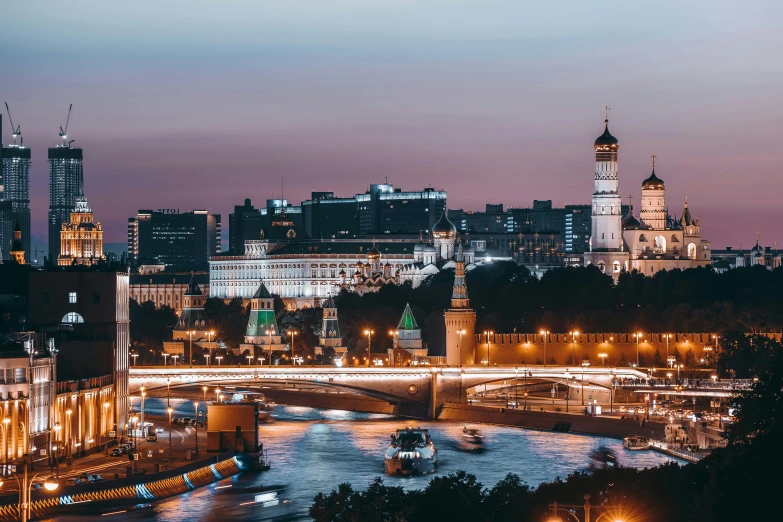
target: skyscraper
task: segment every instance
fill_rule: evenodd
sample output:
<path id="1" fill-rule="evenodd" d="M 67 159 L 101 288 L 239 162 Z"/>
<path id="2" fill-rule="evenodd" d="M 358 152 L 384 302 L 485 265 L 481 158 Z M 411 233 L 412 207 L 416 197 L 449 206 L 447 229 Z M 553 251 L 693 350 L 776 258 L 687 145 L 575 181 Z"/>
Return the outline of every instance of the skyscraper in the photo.
<path id="1" fill-rule="evenodd" d="M 81 148 L 74 148 L 67 144 L 47 149 L 50 166 L 50 196 L 48 242 L 48 263 L 56 263 L 60 250 L 60 233 L 63 223 L 68 223 L 72 212 L 77 206 L 77 198 L 83 193 L 83 153 Z"/>
<path id="2" fill-rule="evenodd" d="M 0 143 L 0 204 L 2 217 L 0 232 L 3 259 L 10 259 L 9 254 L 13 244 L 14 238 L 13 230 L 18 222 L 22 235 L 21 243 L 27 259 L 32 259 L 30 255 L 30 220 L 29 197 L 29 172 L 31 161 L 31 149 L 24 147 L 17 129 L 12 129 L 13 137 L 13 142 L 6 147 Z M 2 122 L 0 118 L 0 142 L 2 141 Z"/>

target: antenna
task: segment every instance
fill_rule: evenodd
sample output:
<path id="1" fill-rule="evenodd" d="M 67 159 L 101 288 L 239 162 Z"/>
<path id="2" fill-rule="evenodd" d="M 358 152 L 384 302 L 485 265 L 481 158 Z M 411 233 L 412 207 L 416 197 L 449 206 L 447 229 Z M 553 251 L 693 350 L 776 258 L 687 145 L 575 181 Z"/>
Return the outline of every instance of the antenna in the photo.
<path id="1" fill-rule="evenodd" d="M 61 124 L 59 136 L 63 141 L 63 146 L 66 146 L 67 138 L 67 131 L 73 104 L 70 104 L 66 120 L 65 119 L 64 128 Z M 70 143 L 67 144 L 70 146 Z"/>
<path id="2" fill-rule="evenodd" d="M 5 105 L 11 127 L 12 136 L 13 140 L 13 145 L 17 145 L 16 144 L 17 137 L 21 136 L 20 126 L 15 126 L 13 121 L 11 112 L 7 102 L 5 102 Z M 0 143 L 2 139 L 0 136 Z"/>

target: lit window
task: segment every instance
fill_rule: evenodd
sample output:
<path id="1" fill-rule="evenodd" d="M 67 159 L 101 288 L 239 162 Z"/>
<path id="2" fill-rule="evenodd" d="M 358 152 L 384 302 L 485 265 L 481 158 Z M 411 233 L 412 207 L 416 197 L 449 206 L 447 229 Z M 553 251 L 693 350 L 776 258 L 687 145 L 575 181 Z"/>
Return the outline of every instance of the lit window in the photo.
<path id="1" fill-rule="evenodd" d="M 64 316 L 61 322 L 68 324 L 85 323 L 83 317 L 79 314 L 75 312 L 70 312 Z"/>
<path id="2" fill-rule="evenodd" d="M 71 304 L 73 304 L 77 303 L 77 293 L 75 292 L 69 292 L 68 297 L 68 302 Z"/>

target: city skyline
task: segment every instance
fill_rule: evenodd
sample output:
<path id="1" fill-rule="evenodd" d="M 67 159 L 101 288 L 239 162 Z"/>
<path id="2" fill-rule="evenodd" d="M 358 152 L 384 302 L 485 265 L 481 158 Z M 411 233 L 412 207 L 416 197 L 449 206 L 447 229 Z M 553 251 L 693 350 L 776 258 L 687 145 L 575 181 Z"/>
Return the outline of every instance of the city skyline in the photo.
<path id="1" fill-rule="evenodd" d="M 588 203 L 593 180 L 592 143 L 602 130 L 602 107 L 608 103 L 613 134 L 620 140 L 620 194 L 638 201 L 640 182 L 650 174 L 650 155 L 657 154 L 656 171 L 666 182 L 670 213 L 680 215 L 686 194 L 714 247 L 752 245 L 757 230 L 766 246 L 779 240 L 775 226 L 783 216 L 775 197 L 781 188 L 773 148 L 783 129 L 783 111 L 775 99 L 783 74 L 773 50 L 782 44 L 772 22 L 781 8 L 771 3 L 742 9 L 732 4 L 715 4 L 709 11 L 672 3 L 645 12 L 624 6 L 598 12 L 575 4 L 568 11 L 495 2 L 478 6 L 440 2 L 375 6 L 346 1 L 331 9 L 316 4 L 246 5 L 235 10 L 200 4 L 198 10 L 180 11 L 176 5 L 159 6 L 153 19 L 141 4 L 122 8 L 87 2 L 74 6 L 29 7 L 10 13 L 9 41 L 0 63 L 12 85 L 4 94 L 31 150 L 30 189 L 33 240 L 45 240 L 48 193 L 47 149 L 59 143 L 58 131 L 70 103 L 75 103 L 69 134 L 84 151 L 85 182 L 91 206 L 104 223 L 107 243 L 124 241 L 128 219 L 139 208 L 205 208 L 224 217 L 247 197 L 257 203 L 280 196 L 280 176 L 285 177 L 285 198 L 296 204 L 318 189 L 349 197 L 384 179 L 408 191 L 431 186 L 449 191 L 449 207 L 482 210 L 486 202 L 525 208 L 535 199 L 552 199 L 555 205 Z M 4 116 L 4 144 L 10 142 L 10 126 Z"/>

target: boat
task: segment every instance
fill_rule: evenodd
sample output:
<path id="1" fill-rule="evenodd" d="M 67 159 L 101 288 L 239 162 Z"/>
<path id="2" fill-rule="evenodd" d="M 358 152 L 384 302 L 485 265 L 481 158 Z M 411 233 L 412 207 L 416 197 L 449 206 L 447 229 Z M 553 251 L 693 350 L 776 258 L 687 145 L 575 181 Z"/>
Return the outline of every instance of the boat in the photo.
<path id="1" fill-rule="evenodd" d="M 463 451 L 482 451 L 484 448 L 484 434 L 477 428 L 465 426 L 458 442 L 458 448 Z"/>
<path id="2" fill-rule="evenodd" d="M 434 472 L 438 457 L 437 451 L 427 429 L 406 427 L 405 429 L 399 429 L 392 435 L 389 447 L 385 452 L 384 461 L 385 473 L 392 475 L 398 475 L 407 476 L 417 474 L 425 474 Z"/>
<path id="3" fill-rule="evenodd" d="M 617 458 L 615 453 L 612 449 L 605 446 L 601 446 L 589 452 L 589 457 L 590 461 L 589 465 L 589 469 L 593 470 L 600 469 L 605 469 L 617 467 Z"/>
<path id="4" fill-rule="evenodd" d="M 628 450 L 645 450 L 649 449 L 649 441 L 646 437 L 634 435 L 624 438 L 623 443 L 624 448 Z"/>

